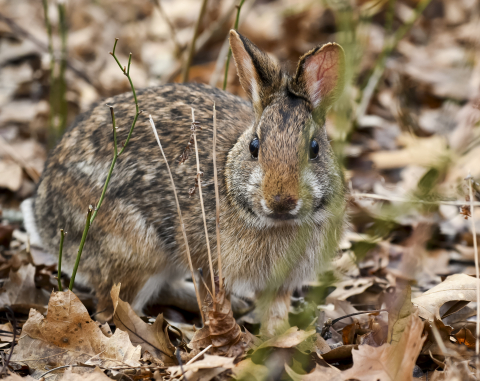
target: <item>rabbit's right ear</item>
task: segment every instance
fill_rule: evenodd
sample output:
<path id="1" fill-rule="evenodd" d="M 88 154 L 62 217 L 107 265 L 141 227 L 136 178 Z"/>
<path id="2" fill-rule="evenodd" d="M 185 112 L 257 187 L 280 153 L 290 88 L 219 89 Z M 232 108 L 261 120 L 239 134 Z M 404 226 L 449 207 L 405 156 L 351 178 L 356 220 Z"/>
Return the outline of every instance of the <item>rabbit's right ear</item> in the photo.
<path id="1" fill-rule="evenodd" d="M 271 102 L 272 98 L 281 86 L 282 82 L 282 73 L 278 64 L 246 38 L 234 30 L 230 30 L 230 44 L 232 51 L 240 82 L 250 99 L 253 105 L 255 112 L 259 117 L 262 113 L 264 108 Z"/>

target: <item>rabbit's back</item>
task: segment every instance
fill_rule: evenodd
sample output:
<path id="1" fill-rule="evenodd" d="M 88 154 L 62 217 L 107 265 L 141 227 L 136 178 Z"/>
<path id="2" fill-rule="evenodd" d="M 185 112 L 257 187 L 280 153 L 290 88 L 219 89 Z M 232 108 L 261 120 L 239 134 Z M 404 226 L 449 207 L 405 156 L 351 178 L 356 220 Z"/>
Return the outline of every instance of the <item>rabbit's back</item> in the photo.
<path id="1" fill-rule="evenodd" d="M 215 102 L 217 113 L 217 165 L 221 180 L 227 154 L 242 132 L 253 123 L 253 114 L 248 103 L 239 98 L 208 86 L 193 84 L 171 84 L 160 87 L 148 88 L 137 92 L 139 106 L 142 110 L 127 148 L 117 160 L 103 204 L 90 230 L 81 260 L 78 280 L 108 293 L 113 281 L 131 283 L 132 297 L 145 279 L 143 275 L 152 273 L 165 266 L 183 268 L 185 263 L 178 219 L 172 188 L 166 167 L 148 121 L 148 114 L 152 116 L 171 167 L 181 206 L 190 234 L 188 239 L 193 253 L 206 251 L 198 195 L 189 199 L 189 189 L 195 185 L 196 165 L 193 147 L 190 158 L 181 166 L 177 160 L 185 148 L 191 136 L 191 108 L 195 109 L 195 119 L 203 129 L 197 133 L 201 167 L 205 185 L 204 196 L 210 228 L 214 229 L 215 204 L 213 181 L 212 148 L 213 106 Z M 53 255 L 58 249 L 61 228 L 68 232 L 64 248 L 65 270 L 71 270 L 81 238 L 89 205 L 96 206 L 112 161 L 114 149 L 111 117 L 108 105 L 113 106 L 117 123 L 117 142 L 119 151 L 126 140 L 135 112 L 133 94 L 127 93 L 108 99 L 77 118 L 53 152 L 48 161 L 34 201 L 35 223 L 44 247 Z M 194 262 L 197 267 L 205 265 L 203 255 L 196 255 Z M 224 181 L 220 180 L 220 190 L 224 195 Z"/>

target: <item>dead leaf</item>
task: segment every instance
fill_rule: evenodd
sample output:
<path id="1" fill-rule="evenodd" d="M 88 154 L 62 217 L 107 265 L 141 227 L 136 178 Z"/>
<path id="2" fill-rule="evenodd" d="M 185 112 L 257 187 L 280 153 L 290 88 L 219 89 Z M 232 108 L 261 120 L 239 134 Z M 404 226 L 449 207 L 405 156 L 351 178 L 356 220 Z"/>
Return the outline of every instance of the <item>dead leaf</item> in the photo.
<path id="1" fill-rule="evenodd" d="M 188 346 L 193 349 L 197 350 L 201 350 L 212 344 L 214 353 L 223 354 L 229 356 L 236 356 L 244 352 L 248 344 L 246 336 L 241 331 L 233 316 L 231 305 L 224 289 L 216 291 L 216 299 L 214 304 L 208 293 L 204 305 L 206 309 L 205 314 L 205 326 L 196 332 Z M 215 286 L 218 287 L 218 281 Z"/>
<path id="2" fill-rule="evenodd" d="M 446 278 L 445 281 L 427 291 L 417 298 L 412 299 L 412 303 L 419 307 L 419 316 L 425 319 L 432 320 L 435 318 L 442 319 L 439 313 L 440 307 L 447 302 L 454 301 L 476 301 L 476 286 L 477 280 L 473 277 L 463 274 L 456 274 Z"/>
<path id="3" fill-rule="evenodd" d="M 303 375 L 298 374 L 293 371 L 286 363 L 285 368 L 287 373 L 292 379 L 294 381 L 316 381 L 320 380 L 325 381 L 342 381 L 346 380 L 342 376 L 341 371 L 336 368 L 332 367 L 325 367 L 317 365 L 313 372 Z"/>
<path id="4" fill-rule="evenodd" d="M 369 381 L 373 380 L 382 381 L 405 381 L 412 380 L 413 369 L 417 358 L 425 338 L 420 337 L 423 330 L 423 324 L 417 315 L 412 315 L 409 319 L 408 323 L 400 340 L 397 344 L 384 344 L 379 347 L 373 347 L 365 345 L 358 346 L 358 350 L 352 351 L 354 366 L 342 373 L 345 379 L 354 379 L 362 381 Z"/>
<path id="5" fill-rule="evenodd" d="M 230 357 L 218 356 L 213 356 L 205 354 L 204 360 L 197 361 L 190 364 L 186 364 L 181 367 L 179 366 L 173 366 L 168 368 L 167 371 L 171 373 L 171 377 L 174 378 L 182 375 L 182 367 L 185 375 L 188 380 L 199 380 L 198 373 L 204 370 L 210 370 L 209 374 L 213 375 L 211 378 L 205 377 L 206 373 L 207 372 L 203 372 L 203 378 L 201 379 L 207 381 L 216 376 L 214 372 L 218 372 L 218 374 L 228 369 L 232 369 L 236 366 L 233 363 L 235 359 Z M 212 372 L 210 371 L 215 370 Z"/>
<path id="6" fill-rule="evenodd" d="M 34 308 L 38 310 L 45 311 L 45 307 L 48 302 L 48 293 L 42 289 L 36 288 L 34 279 L 35 277 L 35 267 L 30 264 L 22 266 L 16 271 L 10 268 L 9 277 L 0 291 L 0 306 L 9 305 L 15 310 L 19 309 L 28 311 L 30 308 Z"/>
<path id="7" fill-rule="evenodd" d="M 21 186 L 23 178 L 23 172 L 21 166 L 13 161 L 9 160 L 0 160 L 0 188 L 6 188 L 14 192 L 18 191 Z"/>
<path id="8" fill-rule="evenodd" d="M 267 379 L 270 373 L 269 369 L 264 365 L 256 364 L 249 358 L 242 361 L 235 366 L 233 370 L 233 375 L 236 380 L 249 381 L 263 381 Z"/>
<path id="9" fill-rule="evenodd" d="M 392 344 L 396 343 L 400 340 L 411 315 L 415 311 L 411 299 L 411 289 L 409 284 L 403 284 L 403 288 L 400 284 L 395 293 L 387 302 L 388 314 L 388 327 L 387 342 Z"/>
<path id="10" fill-rule="evenodd" d="M 80 362 L 85 363 L 99 363 L 106 367 L 127 364 L 131 366 L 139 366 L 141 348 L 132 346 L 127 333 L 117 329 L 115 334 L 108 338 L 104 335 L 99 327 L 90 317 L 87 310 L 74 293 L 68 292 L 53 292 L 49 301 L 47 316 L 45 317 L 35 310 L 31 309 L 28 321 L 24 324 L 21 336 L 12 356 L 12 361 L 22 362 L 28 360 L 28 364 L 35 369 L 45 369 L 45 366 L 54 367 Z M 85 367 L 84 372 L 89 369 Z M 79 368 L 81 372 L 83 368 Z"/>
<path id="11" fill-rule="evenodd" d="M 295 326 L 290 328 L 282 334 L 278 336 L 272 338 L 262 343 L 256 350 L 263 348 L 271 347 L 282 348 L 292 348 L 303 342 L 314 335 L 316 333 L 315 329 L 308 331 L 299 330 L 298 327 Z"/>
<path id="12" fill-rule="evenodd" d="M 474 350 L 476 346 L 475 342 L 476 342 L 475 338 L 471 332 L 468 328 L 462 328 L 460 331 L 455 334 L 455 337 L 460 344 L 464 344 L 469 348 Z"/>
<path id="13" fill-rule="evenodd" d="M 105 374 L 99 367 L 95 367 L 93 371 L 90 371 L 82 374 L 74 373 L 72 368 L 67 368 L 65 371 L 61 381 L 111 381 L 111 379 L 107 376 Z"/>
<path id="14" fill-rule="evenodd" d="M 362 293 L 368 288 L 374 284 L 374 278 L 360 278 L 358 279 L 350 279 L 335 284 L 336 288 L 328 297 L 327 300 L 339 300 L 343 301 L 354 295 Z"/>
<path id="15" fill-rule="evenodd" d="M 176 363 L 173 359 L 174 354 L 173 350 L 173 346 L 166 337 L 163 328 L 163 314 L 158 315 L 153 325 L 146 323 L 136 314 L 128 303 L 121 300 L 119 295 L 121 284 L 118 284 L 112 287 L 111 293 L 114 309 L 113 319 L 117 328 L 127 332 L 133 345 L 140 345 L 143 351 L 147 351 L 168 364 Z"/>

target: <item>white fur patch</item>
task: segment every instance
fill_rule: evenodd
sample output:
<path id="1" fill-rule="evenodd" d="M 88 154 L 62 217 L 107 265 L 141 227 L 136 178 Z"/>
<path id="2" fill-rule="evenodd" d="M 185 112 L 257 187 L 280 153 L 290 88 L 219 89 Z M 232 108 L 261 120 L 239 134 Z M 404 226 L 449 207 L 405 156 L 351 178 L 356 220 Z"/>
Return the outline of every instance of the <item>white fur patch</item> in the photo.
<path id="1" fill-rule="evenodd" d="M 132 304 L 131 305 L 134 311 L 142 312 L 143 308 L 145 307 L 149 300 L 158 295 L 163 285 L 167 279 L 164 272 L 160 272 L 150 277 L 145 283 L 141 290 L 137 294 Z"/>
<path id="2" fill-rule="evenodd" d="M 24 221 L 24 225 L 26 229 L 29 236 L 31 246 L 32 245 L 42 247 L 43 245 L 36 225 L 35 220 L 33 208 L 33 198 L 25 199 L 21 204 L 21 210 L 23 214 Z"/>

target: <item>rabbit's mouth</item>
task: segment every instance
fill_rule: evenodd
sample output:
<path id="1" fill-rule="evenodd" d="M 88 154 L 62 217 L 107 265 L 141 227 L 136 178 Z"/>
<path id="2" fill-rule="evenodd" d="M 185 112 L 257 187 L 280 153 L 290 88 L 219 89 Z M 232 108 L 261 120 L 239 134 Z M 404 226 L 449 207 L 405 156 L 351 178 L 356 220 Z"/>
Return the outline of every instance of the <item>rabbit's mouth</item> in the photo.
<path id="1" fill-rule="evenodd" d="M 298 218 L 298 216 L 290 214 L 291 213 L 271 213 L 273 214 L 269 214 L 265 217 L 278 221 L 281 221 L 294 220 Z"/>

